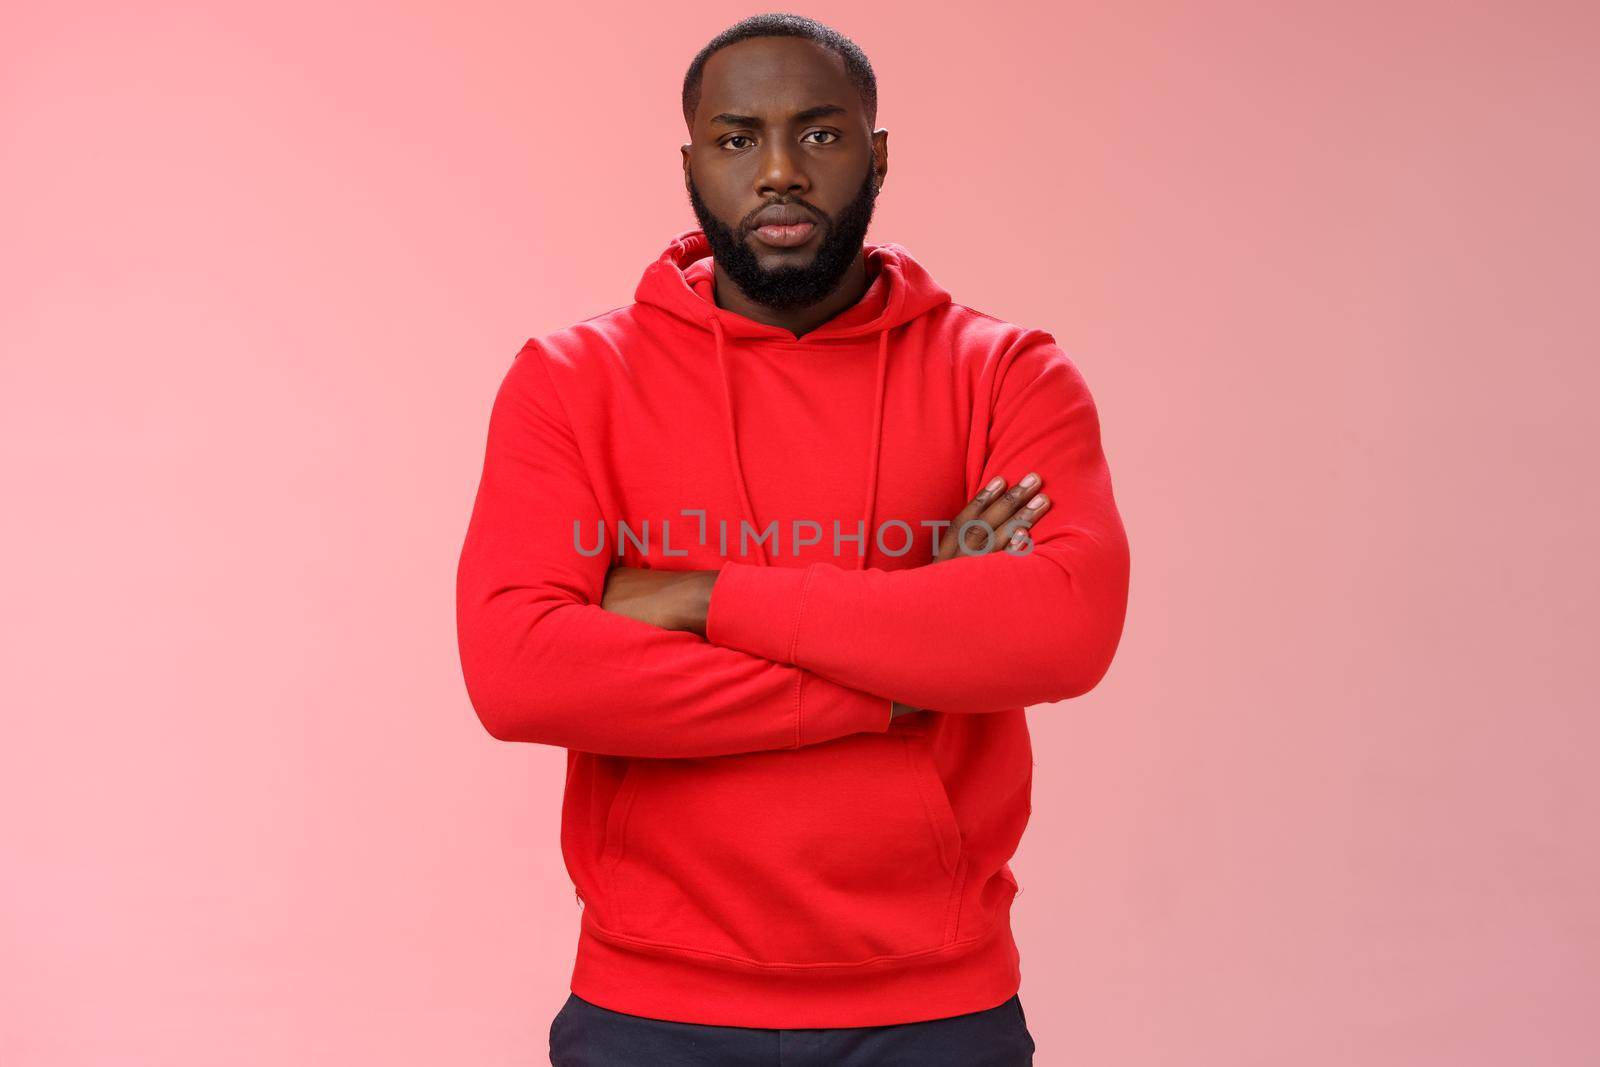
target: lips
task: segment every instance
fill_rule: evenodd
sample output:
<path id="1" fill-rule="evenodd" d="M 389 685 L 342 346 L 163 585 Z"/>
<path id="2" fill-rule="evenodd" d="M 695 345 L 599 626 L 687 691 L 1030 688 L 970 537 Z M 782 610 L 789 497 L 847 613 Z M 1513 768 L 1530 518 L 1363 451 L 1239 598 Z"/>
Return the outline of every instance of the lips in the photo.
<path id="1" fill-rule="evenodd" d="M 757 239 L 772 247 L 791 248 L 804 244 L 810 239 L 817 228 L 815 217 L 809 212 L 795 205 L 773 205 L 761 210 L 753 219 L 754 227 L 753 232 Z"/>
<path id="2" fill-rule="evenodd" d="M 816 228 L 814 223 L 807 222 L 793 225 L 770 225 L 757 227 L 754 233 L 762 242 L 775 247 L 795 247 L 808 241 Z"/>
<path id="3" fill-rule="evenodd" d="M 807 210 L 797 205 L 789 204 L 773 204 L 762 209 L 753 217 L 752 222 L 755 227 L 793 225 L 805 222 L 815 222 L 815 216 Z"/>

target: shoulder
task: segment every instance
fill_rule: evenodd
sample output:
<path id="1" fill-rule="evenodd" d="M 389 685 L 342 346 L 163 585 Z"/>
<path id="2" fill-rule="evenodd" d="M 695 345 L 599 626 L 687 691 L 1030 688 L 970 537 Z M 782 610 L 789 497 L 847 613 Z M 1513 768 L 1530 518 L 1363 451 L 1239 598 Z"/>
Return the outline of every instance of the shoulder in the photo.
<path id="1" fill-rule="evenodd" d="M 508 378 L 519 379 L 524 387 L 553 388 L 560 394 L 605 387 L 619 376 L 627 376 L 640 357 L 641 347 L 635 343 L 644 328 L 640 320 L 640 305 L 629 303 L 553 330 L 531 336 L 522 343 L 508 372 Z"/>
<path id="2" fill-rule="evenodd" d="M 631 302 L 560 328 L 527 339 L 519 358 L 531 354 L 539 355 L 555 375 L 590 373 L 618 359 L 628 338 L 636 336 L 640 328 L 637 304 Z"/>
<path id="3" fill-rule="evenodd" d="M 950 341 L 949 350 L 961 361 L 972 380 L 993 398 L 1002 390 L 1014 390 L 1044 376 L 1086 389 L 1086 384 L 1074 360 L 1050 330 L 1011 321 L 959 302 L 952 302 L 940 310 L 943 319 L 938 326 L 938 333 Z"/>

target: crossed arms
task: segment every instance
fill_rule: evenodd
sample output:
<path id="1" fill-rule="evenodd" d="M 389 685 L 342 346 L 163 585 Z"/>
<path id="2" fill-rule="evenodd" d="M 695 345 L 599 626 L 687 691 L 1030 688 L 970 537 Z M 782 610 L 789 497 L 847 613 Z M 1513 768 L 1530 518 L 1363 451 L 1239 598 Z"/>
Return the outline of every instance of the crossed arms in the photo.
<path id="1" fill-rule="evenodd" d="M 974 541 L 941 538 L 941 553 L 927 565 L 901 570 L 849 570 L 822 562 L 803 567 L 763 567 L 730 560 L 716 570 L 670 572 L 619 568 L 571 549 L 572 522 L 598 523 L 600 511 L 541 348 L 530 340 L 503 380 L 492 409 L 483 471 L 457 570 L 458 643 L 469 697 L 491 736 L 621 756 L 688 757 L 801 747 L 859 731 L 886 731 L 894 714 L 920 709 L 977 714 L 1063 700 L 1091 690 L 1109 668 L 1125 619 L 1129 571 L 1127 539 L 1114 501 L 1094 404 L 1079 372 L 1046 332 L 1027 330 L 985 375 L 991 399 L 988 440 L 979 485 L 1037 471 L 1041 483 L 975 499 L 952 520 L 952 531 L 973 517 L 1000 531 L 991 543 L 969 523 Z M 1028 551 L 1004 551 L 1010 531 L 1025 529 Z M 1023 503 L 1047 495 L 1048 503 L 1027 515 Z"/>

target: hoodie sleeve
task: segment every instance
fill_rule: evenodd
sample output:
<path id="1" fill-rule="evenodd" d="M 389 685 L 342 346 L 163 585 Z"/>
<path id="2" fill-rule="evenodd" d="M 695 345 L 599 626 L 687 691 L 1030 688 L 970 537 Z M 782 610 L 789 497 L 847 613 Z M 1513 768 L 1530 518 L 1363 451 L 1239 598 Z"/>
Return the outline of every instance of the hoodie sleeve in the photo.
<path id="1" fill-rule="evenodd" d="M 478 717 L 492 737 L 626 757 L 696 757 L 799 747 L 862 731 L 887 731 L 892 701 L 824 679 L 807 670 L 708 643 L 696 634 L 660 629 L 600 607 L 609 560 L 604 552 L 585 557 L 574 546 L 574 521 L 591 530 L 602 516 L 538 343 L 530 340 L 517 355 L 493 400 L 481 478 L 458 563 L 456 589 L 458 647 L 467 690 Z"/>
<path id="2" fill-rule="evenodd" d="M 1129 548 L 1102 448 L 1097 411 L 1083 376 L 1047 332 L 1029 329 L 1001 359 L 987 395 L 992 395 L 986 455 L 977 487 L 999 474 L 1012 486 L 1030 470 L 1038 471 L 1052 507 L 1031 527 L 1032 549 L 1014 555 L 1002 550 L 899 570 L 847 569 L 825 561 L 798 568 L 761 567 L 737 561 L 724 562 L 712 591 L 706 622 L 706 639 L 921 708 L 958 713 L 982 713 L 1061 701 L 1089 692 L 1108 671 L 1123 630 L 1129 587 Z"/>

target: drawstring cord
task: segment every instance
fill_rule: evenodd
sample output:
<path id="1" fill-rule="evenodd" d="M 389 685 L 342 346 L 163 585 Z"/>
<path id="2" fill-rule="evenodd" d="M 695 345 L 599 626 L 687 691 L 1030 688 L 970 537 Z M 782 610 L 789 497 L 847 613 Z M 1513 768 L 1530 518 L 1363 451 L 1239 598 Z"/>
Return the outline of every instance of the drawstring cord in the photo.
<path id="1" fill-rule="evenodd" d="M 889 329 L 887 327 L 880 332 L 876 390 L 874 405 L 874 424 L 872 434 L 873 440 L 869 462 L 867 498 L 863 527 L 864 542 L 857 569 L 865 570 L 867 556 L 874 539 L 872 524 L 876 502 L 880 461 Z"/>

